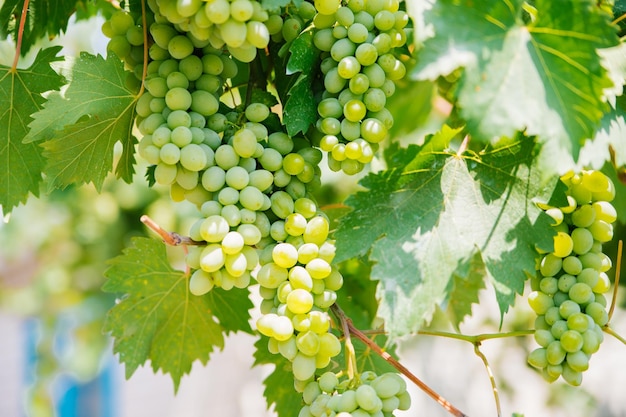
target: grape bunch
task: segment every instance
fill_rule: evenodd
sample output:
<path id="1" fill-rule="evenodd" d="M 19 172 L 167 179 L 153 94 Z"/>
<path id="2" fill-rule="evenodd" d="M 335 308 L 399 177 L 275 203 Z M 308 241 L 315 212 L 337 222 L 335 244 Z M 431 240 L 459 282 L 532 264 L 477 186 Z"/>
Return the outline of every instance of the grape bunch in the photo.
<path id="1" fill-rule="evenodd" d="M 554 221 L 553 226 L 557 234 L 554 239 L 554 251 L 543 255 L 539 263 L 537 276 L 533 281 L 533 290 L 528 299 L 530 306 L 538 315 L 535 322 L 535 340 L 541 347 L 534 350 L 529 354 L 528 360 L 531 365 L 541 370 L 547 380 L 554 381 L 560 376 L 571 385 L 580 385 L 583 372 L 588 369 L 590 356 L 597 351 L 603 339 L 602 326 L 606 325 L 609 319 L 606 309 L 607 301 L 604 295 L 610 288 L 610 281 L 606 273 L 611 267 L 611 259 L 602 252 L 602 244 L 611 240 L 613 236 L 612 224 L 616 219 L 616 212 L 610 201 L 615 197 L 615 189 L 611 180 L 599 171 L 584 171 L 580 174 L 569 173 L 560 179 L 568 186 L 567 197 L 568 205 L 561 208 L 542 206 Z"/>
<path id="2" fill-rule="evenodd" d="M 322 51 L 321 71 L 324 77 L 324 92 L 322 101 L 318 105 L 317 129 L 324 135 L 320 142 L 320 148 L 328 154 L 328 163 L 331 170 L 354 174 L 360 172 L 364 165 L 371 161 L 379 143 L 388 136 L 388 129 L 393 125 L 393 118 L 386 106 L 386 99 L 395 93 L 395 81 L 400 79 L 407 73 L 403 62 L 396 57 L 394 50 L 406 44 L 407 37 L 404 29 L 409 20 L 406 12 L 399 9 L 399 2 L 395 0 L 351 0 L 344 6 L 339 7 L 339 2 L 331 0 L 315 1 L 318 14 L 313 21 L 316 28 L 313 41 L 315 46 Z"/>
<path id="3" fill-rule="evenodd" d="M 272 236 L 278 243 L 266 246 L 260 256 L 261 267 L 256 276 L 262 298 L 261 311 L 263 315 L 257 322 L 257 330 L 269 338 L 268 347 L 271 353 L 279 353 L 292 362 L 292 369 L 296 381 L 306 381 L 312 378 L 317 370 L 328 366 L 331 359 L 341 352 L 340 340 L 330 331 L 330 317 L 327 311 L 337 298 L 336 292 L 343 284 L 343 275 L 331 264 L 335 253 L 335 246 L 328 238 L 329 224 L 325 216 L 317 214 L 317 207 L 312 200 L 300 199 L 291 204 L 287 198 L 283 203 L 277 206 L 283 212 L 274 211 L 278 218 L 272 225 Z"/>
<path id="4" fill-rule="evenodd" d="M 316 212 L 317 207 L 313 201 L 305 197 L 307 190 L 319 177 L 319 170 L 315 168 L 321 158 L 321 153 L 311 148 L 304 148 L 294 152 L 294 141 L 282 131 L 268 133 L 268 128 L 261 124 L 270 114 L 269 108 L 261 103 L 252 103 L 242 115 L 246 121 L 240 126 L 234 123 L 223 131 L 208 167 L 199 176 L 200 185 L 205 193 L 205 201 L 200 205 L 201 218 L 195 222 L 190 231 L 190 238 L 207 245 L 190 249 L 187 259 L 188 266 L 194 271 L 191 277 L 190 288 L 194 294 L 201 295 L 209 291 L 214 285 L 227 290 L 233 287 L 244 288 L 250 283 L 250 273 L 259 263 L 258 251 L 286 237 L 286 231 L 299 226 L 303 216 L 290 215 L 295 208 L 310 217 Z"/>
<path id="5" fill-rule="evenodd" d="M 326 372 L 314 381 L 310 381 L 302 390 L 304 404 L 297 417 L 320 417 L 324 416 L 347 417 L 375 417 L 392 416 L 395 410 L 407 410 L 410 406 L 411 400 L 406 388 L 406 382 L 396 373 L 387 373 L 377 376 L 374 372 L 368 371 L 360 375 L 359 381 L 360 385 L 355 386 L 354 382 L 346 379 L 340 382 L 337 376 L 331 372 Z"/>

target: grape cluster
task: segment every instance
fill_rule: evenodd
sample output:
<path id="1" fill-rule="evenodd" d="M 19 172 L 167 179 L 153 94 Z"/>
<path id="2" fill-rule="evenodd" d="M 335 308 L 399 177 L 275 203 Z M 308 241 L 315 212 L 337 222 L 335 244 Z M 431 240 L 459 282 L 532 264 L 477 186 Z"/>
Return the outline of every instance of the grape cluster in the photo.
<path id="1" fill-rule="evenodd" d="M 568 186 L 567 196 L 568 206 L 559 208 L 542 206 L 554 221 L 553 225 L 557 234 L 554 239 L 554 251 L 543 255 L 539 263 L 537 278 L 533 279 L 533 290 L 528 299 L 530 306 L 538 315 L 535 324 L 535 340 L 541 346 L 530 353 L 528 359 L 531 365 L 541 370 L 547 380 L 554 381 L 561 375 L 566 382 L 578 386 L 582 380 L 582 372 L 588 369 L 590 356 L 597 351 L 603 339 L 602 326 L 606 325 L 609 318 L 605 309 L 607 301 L 604 295 L 610 288 L 610 282 L 606 273 L 611 267 L 611 259 L 602 252 L 602 243 L 612 240 L 613 234 L 612 224 L 616 219 L 616 212 L 610 201 L 615 197 L 615 189 L 611 180 L 599 171 L 584 171 L 580 174 L 569 173 L 560 179 Z"/>
<path id="2" fill-rule="evenodd" d="M 334 244 L 328 239 L 329 223 L 325 217 L 316 213 L 317 209 L 312 201 L 297 200 L 294 204 L 285 204 L 278 206 L 285 211 L 278 216 L 285 219 L 275 221 L 272 225 L 272 236 L 278 243 L 268 245 L 260 256 L 261 266 L 257 276 L 262 298 L 261 311 L 264 315 L 257 321 L 257 328 L 264 335 L 269 337 L 269 350 L 274 353 L 279 353 L 292 362 L 295 380 L 306 381 L 313 377 L 317 369 L 326 367 L 330 362 L 331 358 L 339 354 L 341 349 L 340 343 L 336 336 L 330 332 L 330 318 L 327 311 L 337 298 L 335 291 L 343 286 L 343 277 L 335 267 L 331 266 L 335 251 Z"/>
<path id="3" fill-rule="evenodd" d="M 391 416 L 395 410 L 407 410 L 410 406 L 411 400 L 406 388 L 406 382 L 396 373 L 386 373 L 378 376 L 373 372 L 369 371 L 359 375 L 360 386 L 351 386 L 352 381 L 346 379 L 340 382 L 337 376 L 331 372 L 326 372 L 315 381 L 309 382 L 304 388 L 302 394 L 305 403 L 297 417 L 320 417 L 324 416 L 347 417 L 376 417 Z"/>
<path id="4" fill-rule="evenodd" d="M 404 29 L 408 22 L 408 16 L 405 11 L 399 10 L 399 2 L 395 0 L 352 0 L 340 7 L 337 1 L 321 0 L 315 3 L 319 13 L 313 20 L 315 26 L 314 45 L 322 51 L 321 71 L 324 75 L 324 96 L 318 107 L 317 129 L 323 133 L 319 148 L 328 153 L 328 163 L 331 170 L 354 174 L 360 172 L 365 164 L 370 162 L 379 143 L 388 136 L 388 129 L 393 125 L 393 118 L 386 107 L 386 101 L 395 91 L 395 80 L 401 79 L 406 73 L 405 65 L 394 54 L 394 49 L 405 45 L 407 39 Z"/>

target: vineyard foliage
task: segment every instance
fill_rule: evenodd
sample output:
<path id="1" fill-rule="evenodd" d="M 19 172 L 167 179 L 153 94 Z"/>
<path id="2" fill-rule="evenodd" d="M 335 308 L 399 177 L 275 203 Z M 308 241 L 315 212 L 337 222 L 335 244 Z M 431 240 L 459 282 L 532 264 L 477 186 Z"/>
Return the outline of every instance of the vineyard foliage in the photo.
<path id="1" fill-rule="evenodd" d="M 303 165 L 326 153 L 322 168 L 310 167 L 310 177 L 267 168 L 254 149 L 248 156 L 277 178 L 281 175 L 298 178 L 292 188 L 277 183 L 258 199 L 269 201 L 280 193 L 299 194 L 324 203 L 317 206 L 330 219 L 330 237 L 283 240 L 297 248 L 313 242 L 319 252 L 334 244 L 328 271 L 343 273 L 343 288 L 313 268 L 330 289 L 315 296 L 334 297 L 347 314 L 363 330 L 383 323 L 386 336 L 374 339 L 393 354 L 398 337 L 415 334 L 442 311 L 457 330 L 472 313 L 484 290 L 495 297 L 503 324 L 511 307 L 521 300 L 529 279 L 537 274 L 539 254 L 554 252 L 554 219 L 545 212 L 545 207 L 567 207 L 567 188 L 559 178 L 568 172 L 602 170 L 614 185 L 617 222 L 626 223 L 626 102 L 621 94 L 626 83 L 626 50 L 621 40 L 626 3 L 590 0 L 406 0 L 398 4 L 410 17 L 393 52 L 400 63 L 386 73 L 392 85 L 380 83 L 380 89 L 392 89 L 386 98 L 388 112 L 368 110 L 368 119 L 352 115 L 366 108 L 342 108 L 347 121 L 361 123 L 360 155 L 352 159 L 330 150 L 333 136 L 324 131 L 322 99 L 339 96 L 343 86 L 329 94 L 329 50 L 320 50 L 318 33 L 326 29 L 310 3 L 303 0 L 262 0 L 256 13 L 303 22 L 290 40 L 288 31 L 273 35 L 252 59 L 239 58 L 243 52 L 223 45 L 220 50 L 236 66 L 227 78 L 217 113 L 239 128 L 258 117 L 247 107 L 255 102 L 272 109 L 271 115 L 261 118 L 265 132 L 286 133 L 295 145 L 281 155 L 304 155 Z M 119 180 L 131 183 L 144 175 L 151 186 L 164 176 L 158 161 L 139 171 L 143 121 L 141 97 L 145 96 L 150 65 L 141 63 L 158 45 L 146 26 L 155 20 L 155 9 L 175 0 L 121 2 L 142 32 L 133 66 L 110 47 L 106 57 L 85 52 L 75 57 L 59 55 L 59 46 L 38 50 L 32 63 L 23 67 L 17 57 L 36 50 L 41 39 L 65 32 L 71 15 L 84 19 L 100 14 L 108 20 L 119 11 L 109 1 L 31 0 L 24 16 L 24 0 L 5 0 L 0 9 L 0 35 L 16 41 L 16 62 L 0 65 L 0 206 L 6 216 L 41 194 L 91 183 L 100 192 L 111 173 Z M 249 324 L 258 316 L 248 284 L 212 289 L 202 296 L 190 292 L 192 262 L 181 268 L 172 266 L 163 242 L 136 236 L 123 252 L 109 261 L 103 291 L 116 295 L 121 301 L 111 308 L 104 323 L 129 377 L 148 360 L 153 369 L 171 375 L 176 390 L 194 362 L 207 363 L 212 352 L 224 348 L 224 338 L 233 331 L 257 334 L 257 328 Z M 268 406 L 274 405 L 280 417 L 294 415 L 302 407 L 302 397 L 293 388 L 292 361 L 272 352 L 283 336 L 260 329 L 255 364 L 276 364 L 274 372 L 265 380 Z M 358 189 L 342 201 L 314 185 L 320 174 L 323 185 L 329 169 L 345 176 L 365 168 Z M 357 372 L 376 371 L 379 374 L 394 369 L 355 339 Z M 322 375 L 323 368 L 355 375 L 350 353 L 322 366 L 319 357 L 313 372 Z M 211 194 L 206 190 L 193 194 L 172 186 L 172 199 L 187 199 L 201 208 L 195 217 L 212 217 L 199 198 Z M 194 247 L 200 239 L 214 244 L 200 228 L 174 231 L 191 240 L 188 257 L 204 256 Z M 240 250 L 264 266 L 273 255 L 262 251 L 267 242 L 260 239 L 242 246 L 259 247 L 259 256 Z M 260 280 L 261 294 L 266 301 L 280 298 L 280 290 Z M 433 113 L 445 120 L 435 128 L 423 124 Z M 331 334 L 340 337 L 345 329 L 336 315 Z M 268 221 L 288 222 L 273 206 Z M 325 9 L 332 1 L 315 1 L 315 7 Z M 229 135 L 228 127 L 219 132 L 218 142 Z M 302 16 L 307 5 L 313 9 L 313 15 Z M 377 385 L 364 377 L 362 386 Z M 210 46 L 194 48 L 202 55 Z M 376 153 L 370 165 L 366 152 Z M 400 404 L 403 390 L 394 394 Z M 298 182 L 306 192 L 294 191 Z M 378 136 L 385 121 L 384 138 Z"/>

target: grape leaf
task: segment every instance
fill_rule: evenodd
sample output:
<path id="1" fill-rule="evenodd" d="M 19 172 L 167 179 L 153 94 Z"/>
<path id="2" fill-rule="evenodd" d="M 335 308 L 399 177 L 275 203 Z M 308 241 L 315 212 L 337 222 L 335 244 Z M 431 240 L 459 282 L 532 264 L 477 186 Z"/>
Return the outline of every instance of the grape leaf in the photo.
<path id="1" fill-rule="evenodd" d="M 286 66 L 286 74 L 294 74 L 300 72 L 300 74 L 295 82 L 290 88 L 287 94 L 288 97 L 285 104 L 283 118 L 288 134 L 293 136 L 300 132 L 305 133 L 309 128 L 317 119 L 317 108 L 316 101 L 313 94 L 312 85 L 314 74 L 314 65 L 317 61 L 319 52 L 313 45 L 313 35 L 311 30 L 303 33 L 295 39 L 290 48 L 291 54 Z"/>
<path id="2" fill-rule="evenodd" d="M 22 143 L 28 131 L 28 125 L 31 115 L 40 109 L 45 100 L 40 94 L 50 90 L 59 89 L 63 83 L 62 78 L 49 65 L 57 59 L 56 54 L 60 51 L 61 47 L 52 47 L 39 52 L 30 68 L 25 70 L 19 69 L 13 72 L 9 67 L 0 66 L 0 165 L 4 173 L 0 176 L 0 203 L 5 213 L 9 213 L 13 207 L 25 202 L 29 193 L 38 196 L 41 179 L 41 174 L 45 161 L 41 153 L 41 148 L 31 143 Z"/>
<path id="3" fill-rule="evenodd" d="M 276 365 L 273 371 L 264 381 L 265 388 L 264 393 L 269 410 L 273 406 L 279 417 L 292 417 L 303 405 L 302 397 L 294 388 L 294 380 L 291 363 L 280 354 L 274 354 L 270 353 L 267 347 L 269 340 L 265 337 L 261 337 L 255 344 L 256 351 L 254 355 L 255 359 L 254 366 L 269 364 Z"/>
<path id="4" fill-rule="evenodd" d="M 468 153 L 461 156 L 446 150 L 447 143 L 456 131 L 446 130 L 428 139 L 422 147 L 414 145 L 395 151 L 395 168 L 366 176 L 360 184 L 368 190 L 358 192 L 345 202 L 355 209 L 343 218 L 335 235 L 338 261 L 368 254 L 373 266 L 371 278 L 380 281 L 377 295 L 380 301 L 379 314 L 386 322 L 387 329 L 395 336 L 417 331 L 429 318 L 437 305 L 453 305 L 457 323 L 467 314 L 482 286 L 477 281 L 477 275 L 483 267 L 494 288 L 502 316 L 514 301 L 516 293 L 522 293 L 526 276 L 535 270 L 535 246 L 551 251 L 553 233 L 548 216 L 535 206 L 533 199 L 549 200 L 557 181 L 553 180 L 543 186 L 534 155 L 534 141 L 527 138 L 515 141 L 504 147 L 479 154 Z"/>
<path id="5" fill-rule="evenodd" d="M 154 371 L 160 370 L 171 375 L 176 391 L 183 375 L 189 372 L 194 361 L 199 360 L 205 365 L 214 348 L 224 348 L 224 332 L 240 330 L 250 332 L 246 311 L 252 307 L 246 291 L 228 292 L 216 290 L 208 296 L 196 297 L 189 292 L 187 276 L 182 272 L 173 269 L 168 261 L 164 244 L 154 239 L 136 237 L 123 254 L 110 261 L 111 266 L 105 273 L 107 280 L 103 287 L 103 291 L 124 294 L 120 302 L 108 312 L 103 329 L 114 336 L 114 352 L 120 354 L 120 361 L 126 364 L 126 377 L 130 377 L 139 366 L 150 360 Z M 235 306 L 239 311 L 233 312 Z"/>
<path id="6" fill-rule="evenodd" d="M 523 19 L 523 0 L 504 2 L 497 0 L 461 1 L 442 0 L 436 2 L 431 10 L 425 12 L 424 20 L 433 24 L 435 36 L 425 41 L 412 76 L 418 79 L 435 79 L 464 66 L 456 94 L 460 114 L 466 121 L 470 133 L 477 137 L 489 140 L 503 136 L 512 137 L 516 131 L 524 131 L 529 135 L 536 135 L 544 144 L 542 151 L 545 155 L 542 167 L 552 172 L 563 172 L 573 167 L 584 139 L 592 138 L 604 112 L 609 109 L 603 98 L 603 90 L 613 85 L 602 64 L 597 49 L 610 47 L 618 44 L 615 27 L 611 25 L 609 16 L 598 9 L 593 0 L 538 0 L 533 3 L 537 11 L 536 19 L 527 24 Z"/>
<path id="7" fill-rule="evenodd" d="M 116 168 L 116 175 L 128 182 L 132 181 L 134 158 L 134 144 L 138 141 L 132 134 L 135 107 L 137 95 L 126 86 L 125 79 L 129 73 L 125 71 L 122 62 L 111 54 L 106 60 L 102 57 L 84 53 L 78 58 L 67 57 L 65 61 L 59 65 L 59 69 L 71 81 L 64 95 L 52 94 L 42 110 L 33 115 L 34 120 L 30 125 L 31 131 L 27 136 L 26 141 L 43 141 L 44 155 L 48 160 L 45 171 L 50 180 L 51 186 L 61 188 L 74 183 L 78 184 L 92 182 L 99 191 L 107 174 L 112 170 L 114 145 L 119 141 L 123 146 L 123 152 Z"/>
<path id="8" fill-rule="evenodd" d="M 23 33 L 21 48 L 21 54 L 25 55 L 36 42 L 45 37 L 54 37 L 67 29 L 69 19 L 74 12 L 77 6 L 77 0 L 30 0 L 28 7 L 28 11 Z M 13 39 L 17 39 L 17 31 L 22 14 L 24 0 L 5 0 L 0 9 L 0 37 L 5 40 L 9 34 L 12 35 Z"/>

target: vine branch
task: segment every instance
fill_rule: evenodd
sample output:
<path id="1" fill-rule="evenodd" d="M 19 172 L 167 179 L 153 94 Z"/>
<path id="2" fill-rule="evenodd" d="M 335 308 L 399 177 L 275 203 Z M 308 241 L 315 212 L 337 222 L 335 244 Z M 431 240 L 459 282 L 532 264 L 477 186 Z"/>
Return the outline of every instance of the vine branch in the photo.
<path id="1" fill-rule="evenodd" d="M 161 237 L 165 243 L 173 246 L 186 245 L 184 246 L 193 245 L 198 246 L 205 245 L 207 242 L 199 242 L 194 240 L 189 237 L 179 235 L 178 233 L 172 232 L 168 232 L 162 228 L 147 215 L 143 215 L 140 219 L 142 223 L 143 223 Z"/>
<path id="2" fill-rule="evenodd" d="M 330 308 L 342 324 L 342 329 L 347 327 L 349 334 L 356 337 L 364 343 L 371 349 L 388 362 L 437 402 L 447 411 L 455 417 L 468 417 L 467 415 L 455 407 L 447 400 L 436 392 L 412 373 L 398 361 L 371 340 L 365 334 L 355 327 L 351 319 L 347 317 L 341 308 L 336 303 Z"/>
<path id="3" fill-rule="evenodd" d="M 140 97 L 143 93 L 145 89 L 145 82 L 147 75 L 147 70 L 149 57 L 148 36 L 148 28 L 147 21 L 145 4 L 145 0 L 141 0 L 142 16 L 142 21 L 144 42 L 143 49 L 143 62 L 142 75 L 140 89 L 136 97 Z"/>
<path id="4" fill-rule="evenodd" d="M 22 45 L 24 29 L 29 7 L 30 0 L 25 0 L 23 5 L 22 12 L 20 18 L 19 29 L 18 29 L 16 45 L 16 50 L 13 63 L 11 68 L 11 72 L 14 73 L 16 72 Z"/>
<path id="5" fill-rule="evenodd" d="M 502 413 L 501 410 L 501 406 L 499 396 L 499 392 L 497 387 L 495 378 L 492 372 L 489 364 L 487 358 L 480 349 L 480 342 L 476 342 L 474 345 L 474 351 L 477 356 L 482 360 L 488 374 L 494 396 L 497 414 L 498 417 L 501 417 Z"/>
<path id="6" fill-rule="evenodd" d="M 618 244 L 615 275 L 613 296 L 610 308 L 608 314 L 609 322 L 611 319 L 616 305 L 617 299 L 617 294 L 619 286 L 620 277 L 621 271 L 622 253 L 623 245 L 623 241 L 619 239 Z"/>
<path id="7" fill-rule="evenodd" d="M 621 342 L 625 345 L 626 345 L 626 339 L 613 330 L 612 328 L 607 325 L 602 328 L 602 329 L 604 332 L 612 336 Z"/>

